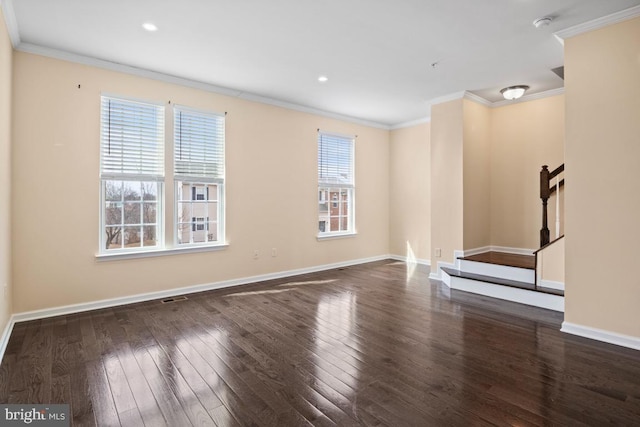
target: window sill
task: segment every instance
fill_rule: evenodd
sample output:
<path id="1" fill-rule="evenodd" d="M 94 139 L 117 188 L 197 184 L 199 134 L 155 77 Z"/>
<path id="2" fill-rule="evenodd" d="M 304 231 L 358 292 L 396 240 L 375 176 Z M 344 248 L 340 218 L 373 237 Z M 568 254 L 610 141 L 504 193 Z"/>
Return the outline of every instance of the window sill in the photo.
<path id="1" fill-rule="evenodd" d="M 145 258 L 181 254 L 206 252 L 223 250 L 230 246 L 227 244 L 214 245 L 190 246 L 178 248 L 156 249 L 145 251 L 127 252 L 99 254 L 94 255 L 97 261 L 106 261 L 128 259 Z"/>
<path id="2" fill-rule="evenodd" d="M 349 232 L 347 233 L 338 233 L 324 234 L 320 234 L 317 236 L 317 240 L 320 241 L 338 239 L 355 237 L 357 234 L 357 232 Z"/>

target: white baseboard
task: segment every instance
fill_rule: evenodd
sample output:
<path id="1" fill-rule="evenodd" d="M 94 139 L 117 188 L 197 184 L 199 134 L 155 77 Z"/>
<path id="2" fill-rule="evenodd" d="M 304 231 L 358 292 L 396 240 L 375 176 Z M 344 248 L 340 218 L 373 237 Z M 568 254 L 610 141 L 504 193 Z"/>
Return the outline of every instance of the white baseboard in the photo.
<path id="1" fill-rule="evenodd" d="M 0 363 L 1 363 L 8 344 L 11 333 L 15 324 L 15 320 L 13 316 L 11 316 L 8 321 L 0 337 Z"/>
<path id="2" fill-rule="evenodd" d="M 464 255 L 462 256 L 466 257 L 486 252 L 491 251 L 492 246 L 486 246 L 482 247 L 476 248 L 465 250 L 464 251 Z"/>
<path id="3" fill-rule="evenodd" d="M 397 261 L 408 262 L 409 262 L 409 260 L 406 256 L 396 255 L 389 255 L 389 258 Z M 416 258 L 417 259 L 413 260 L 416 264 L 428 266 L 431 266 L 431 261 L 426 259 L 422 259 Z"/>
<path id="4" fill-rule="evenodd" d="M 453 262 L 437 261 L 437 267 L 433 272 L 433 268 L 429 276 L 429 279 L 438 281 L 442 281 L 441 267 L 442 268 L 444 267 L 459 270 L 460 264 L 459 258 L 464 257 L 464 251 L 458 250 L 454 250 Z"/>
<path id="5" fill-rule="evenodd" d="M 390 255 L 379 256 L 298 269 L 291 270 L 223 281 L 171 289 L 163 291 L 154 292 L 97 301 L 31 311 L 13 314 L 12 318 L 16 323 L 21 322 L 100 309 L 181 295 L 256 283 L 257 282 L 282 278 L 355 265 L 382 260 L 391 259 Z"/>
<path id="6" fill-rule="evenodd" d="M 627 335 L 620 334 L 600 329 L 584 326 L 564 321 L 562 324 L 561 331 L 566 333 L 604 342 L 612 344 L 637 350 L 640 350 L 640 337 L 636 337 Z"/>
<path id="7" fill-rule="evenodd" d="M 540 279 L 539 282 L 539 286 L 546 288 L 560 290 L 564 291 L 565 289 L 565 284 L 562 282 L 547 280 Z"/>
<path id="8" fill-rule="evenodd" d="M 437 261 L 437 268 L 429 274 L 429 279 L 440 281 L 442 281 L 442 270 L 440 270 L 444 267 L 449 268 L 458 269 L 458 265 L 457 261 L 453 263 L 441 261 Z"/>
<path id="9" fill-rule="evenodd" d="M 533 255 L 536 249 L 520 248 L 509 247 L 499 246 L 492 246 L 487 246 L 465 250 L 463 256 L 465 257 L 481 253 L 490 251 L 521 255 Z"/>

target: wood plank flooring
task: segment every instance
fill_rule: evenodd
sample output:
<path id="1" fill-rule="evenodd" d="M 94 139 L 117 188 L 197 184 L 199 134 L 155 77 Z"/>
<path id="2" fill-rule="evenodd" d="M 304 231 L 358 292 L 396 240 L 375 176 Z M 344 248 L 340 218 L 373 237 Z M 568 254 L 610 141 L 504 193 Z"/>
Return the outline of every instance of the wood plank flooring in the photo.
<path id="1" fill-rule="evenodd" d="M 165 304 L 155 301 L 17 324 L 0 367 L 0 403 L 70 403 L 73 426 L 343 426 L 598 425 L 640 425 L 640 352 L 560 333 L 561 313 L 449 290 L 438 282 L 429 282 L 427 267 L 410 268 L 396 261 L 383 261 L 236 288 L 189 295 L 187 300 Z"/>

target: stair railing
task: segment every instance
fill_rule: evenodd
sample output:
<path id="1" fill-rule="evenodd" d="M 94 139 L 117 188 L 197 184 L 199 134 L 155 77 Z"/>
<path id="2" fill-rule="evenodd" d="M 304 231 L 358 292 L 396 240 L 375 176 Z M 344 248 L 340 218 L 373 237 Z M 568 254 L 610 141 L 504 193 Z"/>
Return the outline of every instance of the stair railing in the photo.
<path id="1" fill-rule="evenodd" d="M 550 172 L 547 165 L 543 165 L 540 174 L 540 197 L 542 200 L 542 227 L 540 231 L 540 247 L 547 245 L 550 241 L 550 231 L 548 227 L 548 201 L 552 194 L 556 193 L 557 198 L 556 205 L 556 239 L 560 234 L 560 204 L 559 189 L 564 186 L 564 179 L 560 179 L 558 175 L 564 172 L 564 164 Z M 552 181 L 555 177 L 556 180 L 555 185 L 552 185 Z"/>

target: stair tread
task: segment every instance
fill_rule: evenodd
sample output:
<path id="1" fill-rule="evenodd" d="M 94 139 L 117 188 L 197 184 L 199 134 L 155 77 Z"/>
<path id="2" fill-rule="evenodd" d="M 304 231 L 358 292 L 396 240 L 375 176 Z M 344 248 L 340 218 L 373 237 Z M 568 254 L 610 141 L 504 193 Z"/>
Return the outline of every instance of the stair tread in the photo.
<path id="1" fill-rule="evenodd" d="M 460 258 L 462 260 L 479 262 L 512 267 L 535 270 L 535 256 L 531 255 L 524 255 L 492 251 L 482 253 Z"/>
<path id="2" fill-rule="evenodd" d="M 463 272 L 452 268 L 442 267 L 441 269 L 451 276 L 472 280 L 517 288 L 527 290 L 562 296 L 564 296 L 564 292 L 560 290 L 538 287 L 531 283 L 524 282 L 490 276 L 482 275 L 473 273 Z"/>

